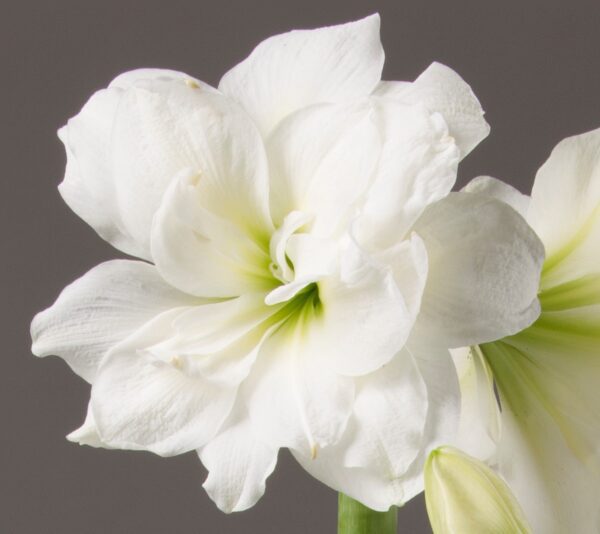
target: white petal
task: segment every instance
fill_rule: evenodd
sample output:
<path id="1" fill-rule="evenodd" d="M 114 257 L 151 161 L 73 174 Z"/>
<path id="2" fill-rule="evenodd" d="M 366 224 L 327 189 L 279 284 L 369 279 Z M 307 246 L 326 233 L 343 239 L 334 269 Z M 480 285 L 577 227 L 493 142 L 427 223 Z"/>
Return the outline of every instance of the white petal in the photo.
<path id="1" fill-rule="evenodd" d="M 287 253 L 294 267 L 295 277 L 303 279 L 311 278 L 320 279 L 333 274 L 338 267 L 338 244 L 337 240 L 317 237 L 311 234 L 302 233 L 298 233 L 291 236 L 288 241 L 287 249 Z"/>
<path id="2" fill-rule="evenodd" d="M 348 102 L 369 94 L 379 81 L 384 61 L 384 56 L 379 37 L 380 20 L 377 14 L 355 22 L 312 30 L 297 30 L 269 38 L 257 46 L 249 57 L 226 73 L 220 81 L 219 89 L 242 104 L 255 120 L 263 133 L 267 134 L 282 118 L 303 107 L 322 102 Z"/>
<path id="3" fill-rule="evenodd" d="M 150 255 L 146 238 L 140 240 L 140 232 L 127 221 L 127 207 L 120 205 L 119 190 L 125 185 L 118 180 L 118 176 L 123 174 L 114 158 L 115 145 L 124 143 L 122 136 L 114 138 L 117 120 L 126 105 L 122 101 L 126 92 L 136 92 L 133 86 L 139 83 L 175 84 L 180 85 L 190 77 L 180 72 L 157 69 L 141 69 L 122 74 L 115 79 L 108 88 L 95 93 L 86 104 L 78 115 L 69 120 L 68 124 L 59 130 L 59 137 L 64 144 L 67 156 L 67 166 L 64 180 L 59 187 L 60 192 L 67 204 L 105 239 L 119 249 L 136 256 L 149 259 Z M 146 198 L 150 193 L 148 185 L 158 188 L 157 180 L 150 179 L 146 184 L 138 180 L 135 185 L 140 198 L 135 203 L 137 211 L 143 211 L 145 206 L 152 213 L 151 200 Z M 138 151 L 131 154 L 139 165 L 144 166 Z M 202 84 L 203 90 L 212 90 L 206 85 Z M 137 177 L 126 176 L 129 181 Z M 149 222 L 151 214 L 143 222 Z"/>
<path id="4" fill-rule="evenodd" d="M 400 478 L 408 469 L 420 451 L 428 408 L 427 389 L 420 372 L 410 352 L 405 349 L 397 355 L 383 368 L 365 378 L 357 390 L 353 414 L 356 429 L 352 441 L 344 452 L 345 464 L 350 467 L 369 467 L 392 478 Z"/>
<path id="5" fill-rule="evenodd" d="M 403 296 L 409 312 L 412 317 L 416 317 L 420 309 L 423 292 L 426 284 L 428 269 L 427 251 L 424 242 L 414 231 L 409 239 L 400 241 L 393 246 L 374 255 L 375 259 L 390 268 L 395 282 Z"/>
<path id="6" fill-rule="evenodd" d="M 431 112 L 439 112 L 444 118 L 450 129 L 450 133 L 455 139 L 461 151 L 461 156 L 465 157 L 475 146 L 489 134 L 490 129 L 483 117 L 484 113 L 478 100 L 467 83 L 452 69 L 434 61 L 411 85 L 404 82 L 383 82 L 374 93 L 410 104 L 420 103 L 426 106 Z"/>
<path id="7" fill-rule="evenodd" d="M 470 181 L 462 190 L 466 192 L 483 194 L 504 202 L 509 205 L 519 213 L 524 218 L 526 218 L 530 202 L 530 197 L 521 193 L 516 189 L 510 185 L 495 178 L 488 176 L 480 176 Z"/>
<path id="8" fill-rule="evenodd" d="M 380 152 L 380 136 L 372 117 L 372 106 L 366 101 L 351 106 L 333 105 L 318 105 L 299 111 L 282 122 L 268 140 L 267 146 L 271 167 L 271 211 L 275 222 L 280 225 L 287 213 L 297 210 L 313 216 L 310 228 L 314 234 L 326 237 L 346 228 L 350 217 L 354 215 L 357 202 L 368 186 Z"/>
<path id="9" fill-rule="evenodd" d="M 70 160 L 61 192 L 68 204 L 106 239 L 126 252 L 150 259 L 149 243 L 152 218 L 169 183 L 182 169 L 192 169 L 205 175 L 207 203 L 215 204 L 235 220 L 252 220 L 251 226 L 258 228 L 269 226 L 267 211 L 267 180 L 261 142 L 252 122 L 236 105 L 211 88 L 181 74 L 174 76 L 167 71 L 142 70 L 120 76 L 109 88 L 94 95 L 82 110 L 60 133 Z M 228 190 L 219 188 L 223 175 L 243 180 Z"/>
<path id="10" fill-rule="evenodd" d="M 341 258 L 341 273 L 339 278 L 331 277 L 320 281 L 318 285 L 322 309 L 320 314 L 310 326 L 323 363 L 330 366 L 339 373 L 352 376 L 367 374 L 387 363 L 401 348 L 409 335 L 414 319 L 401 292 L 394 279 L 393 272 L 386 266 L 378 265 L 352 242 L 348 242 L 347 248 Z"/>
<path id="11" fill-rule="evenodd" d="M 310 221 L 311 217 L 299 211 L 292 211 L 286 215 L 281 226 L 272 234 L 270 242 L 270 255 L 274 262 L 275 275 L 283 281 L 286 282 L 294 280 L 294 269 L 290 266 L 286 257 L 288 241 L 291 236 L 304 225 Z"/>
<path id="12" fill-rule="evenodd" d="M 203 181 L 204 176 L 197 177 L 194 172 L 184 170 L 170 185 L 155 216 L 152 229 L 152 254 L 158 270 L 167 281 L 185 292 L 206 297 L 233 297 L 249 292 L 271 289 L 276 282 L 269 271 L 270 259 L 263 235 L 257 235 L 250 225 L 237 225 L 230 219 L 214 213 L 215 204 L 206 204 L 208 195 Z M 220 187 L 225 190 L 234 185 L 225 183 Z"/>
<path id="13" fill-rule="evenodd" d="M 501 346 L 509 355 L 505 362 L 501 378 L 504 384 L 511 371 L 525 377 L 525 381 L 532 385 L 563 434 L 564 439 L 578 458 L 595 469 L 600 469 L 600 414 L 597 409 L 600 402 L 598 386 L 600 379 L 600 303 L 564 310 L 547 311 L 542 300 L 543 313 L 533 326 L 517 336 L 505 339 Z M 518 398 L 511 396 L 508 402 L 518 402 Z M 600 294 L 596 292 L 596 302 L 600 301 Z M 484 350 L 490 350 L 485 344 Z M 498 367 L 496 360 L 492 364 Z M 505 384 L 506 389 L 511 384 Z"/>
<path id="14" fill-rule="evenodd" d="M 388 366 L 362 380 L 364 387 L 357 391 L 357 403 L 362 405 L 350 420 L 345 434 L 337 444 L 323 449 L 315 459 L 294 451 L 294 456 L 308 472 L 327 485 L 350 496 L 375 510 L 383 511 L 394 505 L 402 505 L 423 489 L 422 469 L 429 451 L 450 439 L 456 430 L 458 419 L 458 386 L 453 370 L 450 356 L 437 349 L 423 351 L 414 347 L 410 350 L 415 359 L 403 351 Z M 362 393 L 364 400 L 358 401 Z"/>
<path id="15" fill-rule="evenodd" d="M 600 247 L 600 129 L 565 139 L 556 146 L 551 155 L 537 173 L 532 192 L 528 220 L 543 241 L 547 252 L 547 259 L 544 267 L 543 286 L 550 286 L 598 271 L 598 251 Z"/>
<path id="16" fill-rule="evenodd" d="M 150 348 L 153 355 L 167 362 L 174 359 L 178 368 L 187 374 L 200 377 L 221 384 L 225 387 L 237 386 L 246 378 L 256 358 L 262 344 L 280 320 L 277 315 L 282 306 L 265 306 L 263 294 L 248 294 L 234 299 L 191 307 L 183 311 L 173 319 L 167 337 Z"/>
<path id="17" fill-rule="evenodd" d="M 200 300 L 181 293 L 165 283 L 153 266 L 142 262 L 114 260 L 99 265 L 65 288 L 52 306 L 36 315 L 30 328 L 33 341 L 32 352 L 38 356 L 60 355 L 74 371 L 88 381 L 93 381 L 99 364 L 107 351 L 154 317 L 166 310 L 201 302 Z"/>
<path id="18" fill-rule="evenodd" d="M 235 400 L 236 388 L 224 386 L 187 373 L 180 369 L 176 357 L 171 363 L 156 357 L 148 348 L 164 339 L 171 333 L 173 320 L 180 314 L 180 309 L 162 314 L 110 351 L 100 367 L 92 387 L 91 398 L 92 412 L 101 441 L 114 448 L 141 450 L 147 450 L 163 456 L 179 454 L 198 448 L 207 443 L 216 433 L 228 415 Z"/>
<path id="19" fill-rule="evenodd" d="M 301 279 L 278 286 L 265 297 L 265 304 L 272 305 L 279 304 L 290 300 L 300 292 L 312 283 L 319 279 L 317 278 L 309 278 L 305 279 Z"/>
<path id="20" fill-rule="evenodd" d="M 334 274 L 339 268 L 338 263 L 338 244 L 336 240 L 320 238 L 308 233 L 300 233 L 289 236 L 286 248 L 282 252 L 283 260 L 286 264 L 288 257 L 293 266 L 293 270 L 287 265 L 292 281 L 278 287 L 269 293 L 265 299 L 265 303 L 272 304 L 289 300 L 309 285 Z"/>
<path id="21" fill-rule="evenodd" d="M 596 532 L 600 527 L 600 507 L 598 501 L 600 482 L 598 475 L 600 452 L 599 418 L 597 408 L 600 401 L 597 384 L 600 373 L 598 354 L 598 307 L 593 312 L 596 318 L 595 341 L 583 350 L 581 333 L 564 336 L 556 325 L 551 329 L 537 324 L 526 332 L 502 342 L 481 346 L 497 381 L 502 408 L 502 430 L 498 455 L 498 470 L 505 478 L 521 504 L 535 532 L 554 534 L 566 532 Z"/>
<path id="22" fill-rule="evenodd" d="M 490 197 L 473 193 L 452 193 L 446 198 L 428 208 L 414 227 L 414 231 L 422 237 L 426 245 L 429 259 L 429 275 L 416 327 L 420 333 L 438 341 L 442 346 L 455 348 L 493 340 L 518 332 L 531 324 L 539 316 L 539 303 L 537 299 L 540 271 L 544 256 L 543 246 L 523 218 L 507 205 Z"/>
<path id="23" fill-rule="evenodd" d="M 139 83 L 143 85 L 146 80 L 178 81 L 177 80 L 183 81 L 189 86 L 193 88 L 198 86 L 207 91 L 218 92 L 209 85 L 182 72 L 168 69 L 140 68 L 125 72 L 119 75 L 110 82 L 109 87 L 116 88 L 127 89 Z"/>
<path id="24" fill-rule="evenodd" d="M 456 179 L 459 151 L 454 141 L 448 134 L 447 124 L 438 113 L 431 114 L 421 105 L 408 106 L 388 99 L 373 99 L 374 115 L 378 124 L 382 141 L 381 155 L 359 219 L 353 226 L 360 242 L 371 249 L 379 249 L 394 245 L 405 236 L 414 222 L 428 205 L 446 196 L 450 191 Z"/>
<path id="25" fill-rule="evenodd" d="M 500 413 L 493 386 L 493 377 L 488 366 L 482 358 L 478 347 L 453 349 L 451 353 L 458 373 L 461 395 L 460 422 L 456 440 L 451 443 L 466 453 L 485 461 L 491 459 L 496 452 L 497 444 L 500 434 Z"/>
<path id="26" fill-rule="evenodd" d="M 205 446 L 198 451 L 201 461 L 209 472 L 208 476 L 203 486 L 209 495 L 221 510 L 227 513 L 246 510 L 254 505 L 264 494 L 266 479 L 274 470 L 277 460 L 278 449 L 270 446 L 261 441 L 253 429 L 248 415 L 240 409 L 241 414 L 237 414 L 225 426 L 223 430 Z"/>
<path id="27" fill-rule="evenodd" d="M 248 392 L 248 409 L 254 426 L 262 438 L 274 447 L 288 447 L 313 457 L 322 448 L 338 440 L 344 429 L 351 410 L 354 393 L 353 380 L 338 375 L 322 365 L 320 347 L 309 338 L 312 325 L 290 324 L 293 320 L 285 324 L 266 341 L 245 385 Z"/>
<path id="28" fill-rule="evenodd" d="M 424 429 L 420 452 L 402 479 L 405 502 L 423 491 L 423 468 L 427 458 L 432 450 L 446 443 L 452 443 L 456 436 L 459 426 L 460 404 L 460 391 L 457 375 L 449 351 L 436 347 L 429 337 L 421 338 L 413 334 L 407 345 L 416 361 L 419 371 L 427 386 L 428 404 L 427 420 Z"/>
<path id="29" fill-rule="evenodd" d="M 598 494 L 600 490 L 597 473 L 577 460 L 570 452 L 560 434 L 548 419 L 548 415 L 533 402 L 527 408 L 532 416 L 525 421 L 516 420 L 515 414 L 509 409 L 503 414 L 503 436 L 498 455 L 498 470 L 506 480 L 521 505 L 534 532 L 542 532 L 546 534 L 562 534 L 566 532 L 600 532 L 600 510 L 598 506 Z"/>
<path id="30" fill-rule="evenodd" d="M 72 442 L 93 447 L 101 448 L 110 448 L 101 441 L 90 406 L 88 408 L 86 418 L 82 426 L 67 435 L 67 439 Z"/>

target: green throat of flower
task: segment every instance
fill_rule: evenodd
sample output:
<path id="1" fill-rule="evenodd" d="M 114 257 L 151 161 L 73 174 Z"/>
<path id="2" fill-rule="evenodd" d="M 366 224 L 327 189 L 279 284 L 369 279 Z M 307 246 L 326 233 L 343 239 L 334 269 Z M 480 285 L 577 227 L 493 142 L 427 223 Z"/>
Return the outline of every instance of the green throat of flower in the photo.
<path id="1" fill-rule="evenodd" d="M 321 316 L 323 311 L 323 304 L 320 297 L 319 290 L 319 286 L 316 282 L 310 284 L 288 301 L 282 304 L 280 308 L 272 317 L 273 324 L 278 324 L 280 328 L 304 329 L 308 324 Z"/>
<path id="2" fill-rule="evenodd" d="M 590 274 L 548 287 L 544 286 L 544 274 L 542 274 L 542 290 L 539 295 L 542 311 L 535 323 L 517 334 L 494 342 L 480 345 L 479 349 L 483 358 L 491 370 L 498 388 L 503 408 L 508 407 L 524 426 L 535 411 L 535 406 L 541 406 L 551 417 L 559 428 L 568 446 L 577 457 L 588 464 L 597 448 L 596 438 L 588 430 L 600 426 L 600 415 L 597 410 L 597 378 L 600 372 L 600 274 Z"/>

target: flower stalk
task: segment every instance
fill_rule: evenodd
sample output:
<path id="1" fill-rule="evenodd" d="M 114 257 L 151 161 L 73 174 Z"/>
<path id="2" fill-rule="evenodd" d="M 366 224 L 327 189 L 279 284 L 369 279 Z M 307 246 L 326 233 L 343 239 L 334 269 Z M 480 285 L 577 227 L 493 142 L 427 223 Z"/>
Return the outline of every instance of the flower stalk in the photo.
<path id="1" fill-rule="evenodd" d="M 338 534 L 395 534 L 397 530 L 397 508 L 393 505 L 387 512 L 379 512 L 371 509 L 342 493 L 339 493 L 338 500 Z"/>

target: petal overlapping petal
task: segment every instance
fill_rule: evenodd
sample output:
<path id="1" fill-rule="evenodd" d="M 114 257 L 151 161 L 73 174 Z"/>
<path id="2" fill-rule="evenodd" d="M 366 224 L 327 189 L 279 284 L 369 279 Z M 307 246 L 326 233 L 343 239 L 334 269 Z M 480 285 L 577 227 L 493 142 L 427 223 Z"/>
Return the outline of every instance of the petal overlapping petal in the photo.
<path id="1" fill-rule="evenodd" d="M 530 197 L 521 193 L 515 188 L 508 184 L 490 176 L 479 176 L 470 181 L 461 191 L 472 193 L 476 193 L 488 196 L 504 202 L 509 205 L 519 213 L 522 217 L 526 219 L 530 203 Z"/>
<path id="2" fill-rule="evenodd" d="M 203 186 L 203 176 L 199 176 L 192 170 L 184 170 L 172 183 L 165 193 L 161 204 L 156 213 L 152 230 L 152 254 L 159 272 L 169 283 L 188 293 L 205 297 L 220 298 L 235 297 L 244 293 L 271 289 L 276 282 L 269 271 L 270 258 L 265 238 L 249 227 L 235 224 L 231 219 L 223 217 L 213 211 L 210 204 L 206 205 L 206 190 Z M 224 184 L 222 189 L 235 188 L 234 184 Z"/>
<path id="3" fill-rule="evenodd" d="M 442 346 L 454 348 L 496 339 L 518 332 L 531 324 L 538 317 L 540 309 L 537 297 L 541 267 L 544 257 L 544 247 L 524 220 L 509 206 L 490 197 L 473 193 L 453 193 L 444 199 L 428 208 L 414 227 L 414 231 L 425 241 L 429 260 L 429 273 L 416 329 L 434 339 L 438 339 Z"/>
<path id="4" fill-rule="evenodd" d="M 280 225 L 288 213 L 297 210 L 313 217 L 310 224 L 311 232 L 322 237 L 327 237 L 338 234 L 345 229 L 354 213 L 358 202 L 368 186 L 379 157 L 381 143 L 379 131 L 372 119 L 372 107 L 367 100 L 351 105 L 322 104 L 303 109 L 282 121 L 270 137 L 267 143 L 271 174 L 271 213 L 276 224 Z"/>
<path id="5" fill-rule="evenodd" d="M 228 387 L 185 372 L 180 366 L 176 354 L 171 360 L 165 361 L 153 354 L 149 348 L 169 335 L 172 328 L 172 322 L 182 310 L 172 310 L 162 314 L 110 351 L 99 369 L 91 390 L 91 408 L 100 440 L 109 446 L 123 449 L 148 450 L 163 456 L 179 454 L 201 447 L 215 435 L 232 408 L 236 394 L 236 387 Z"/>
<path id="6" fill-rule="evenodd" d="M 323 279 L 319 284 L 319 297 L 322 304 L 321 314 L 311 324 L 311 334 L 320 353 L 323 365 L 327 365 L 344 375 L 357 376 L 368 374 L 386 364 L 402 347 L 408 338 L 415 318 L 409 309 L 409 305 L 397 284 L 392 270 L 386 264 L 379 264 L 362 250 L 356 243 L 348 239 L 340 258 L 340 276 Z"/>
<path id="7" fill-rule="evenodd" d="M 440 114 L 430 112 L 420 104 L 410 106 L 383 98 L 373 98 L 373 121 L 377 124 L 381 139 L 381 153 L 358 220 L 354 224 L 354 231 L 359 241 L 370 249 L 382 249 L 396 244 L 405 237 L 414 223 L 428 205 L 446 196 L 450 191 L 456 179 L 459 151 L 455 142 L 448 134 L 447 124 Z"/>
<path id="8" fill-rule="evenodd" d="M 115 148 L 124 142 L 123 137 L 114 137 L 117 118 L 123 111 L 123 97 L 126 92 L 136 92 L 135 85 L 145 83 L 184 84 L 186 80 L 191 80 L 205 91 L 211 89 L 181 72 L 157 69 L 139 69 L 119 75 L 108 88 L 96 92 L 84 106 L 81 111 L 59 130 L 58 134 L 65 147 L 67 158 L 65 177 L 59 188 L 61 195 L 70 208 L 95 229 L 100 236 L 122 251 L 146 259 L 151 259 L 146 239 L 140 239 L 142 229 L 130 226 L 126 218 L 126 211 L 119 202 L 119 190 L 123 185 L 116 177 L 120 172 L 114 156 Z M 144 206 L 152 213 L 153 208 L 151 199 L 144 194 L 158 188 L 164 180 L 157 177 L 153 180 L 137 182 L 139 197 L 134 203 L 137 212 L 144 211 Z M 151 220 L 151 213 L 145 218 L 144 222 Z M 125 176 L 130 180 L 135 178 Z"/>
<path id="9" fill-rule="evenodd" d="M 432 112 L 438 112 L 443 116 L 449 127 L 450 135 L 455 138 L 463 158 L 489 134 L 490 128 L 483 117 L 484 113 L 478 100 L 468 84 L 452 69 L 442 64 L 434 62 L 412 83 L 400 82 L 383 82 L 375 89 L 375 94 L 410 104 L 420 103 Z"/>
<path id="10" fill-rule="evenodd" d="M 495 395 L 493 382 L 494 378 L 478 347 L 465 348 L 451 350 L 452 357 L 458 373 L 461 396 L 461 403 L 459 427 L 456 438 L 452 444 L 464 452 L 484 461 L 493 461 L 501 431 L 500 409 Z"/>
<path id="11" fill-rule="evenodd" d="M 312 30 L 297 30 L 272 37 L 259 44 L 247 58 L 224 75 L 219 84 L 219 89 L 225 94 L 242 104 L 256 122 L 265 136 L 286 116 L 304 107 L 323 102 L 343 103 L 352 101 L 368 95 L 380 80 L 384 59 L 384 55 L 379 36 L 380 19 L 377 14 L 355 22 Z"/>
<path id="12" fill-rule="evenodd" d="M 201 299 L 195 298 L 180 292 L 164 282 L 154 266 L 138 261 L 116 260 L 100 264 L 70 285 L 66 287 L 52 306 L 36 315 L 31 326 L 32 350 L 37 356 L 60 355 L 76 373 L 89 382 L 93 381 L 100 363 L 106 352 L 162 312 L 174 308 L 202 303 Z"/>
<path id="13" fill-rule="evenodd" d="M 165 361 L 174 360 L 178 368 L 191 375 L 198 376 L 225 387 L 234 387 L 242 383 L 249 373 L 263 343 L 277 326 L 288 314 L 284 306 L 265 306 L 264 295 L 260 293 L 253 293 L 236 298 L 189 308 L 178 314 L 171 322 L 171 328 L 166 337 L 151 347 L 152 354 Z"/>
<path id="14" fill-rule="evenodd" d="M 327 485 L 356 499 L 374 510 L 384 511 L 393 505 L 401 505 L 423 490 L 422 469 L 429 451 L 452 438 L 458 418 L 459 400 L 458 386 L 449 354 L 436 348 L 425 349 L 417 344 L 402 351 L 384 368 L 361 379 L 357 388 L 357 402 L 344 436 L 337 444 L 322 450 L 315 459 L 294 450 L 294 456 L 307 471 Z"/>
<path id="15" fill-rule="evenodd" d="M 310 456 L 317 455 L 320 449 L 337 441 L 344 430 L 350 413 L 354 395 L 354 382 L 351 378 L 342 376 L 322 365 L 321 348 L 310 340 L 311 334 L 301 317 L 284 324 L 267 339 L 245 385 L 248 391 L 247 404 L 252 422 L 264 440 L 274 447 L 287 447 Z"/>
<path id="16" fill-rule="evenodd" d="M 203 188 L 206 202 L 219 207 L 221 215 L 246 224 L 260 232 L 270 229 L 266 162 L 260 137 L 249 117 L 232 102 L 208 86 L 179 73 L 143 70 L 118 77 L 109 88 L 94 95 L 79 115 L 72 119 L 59 135 L 67 147 L 69 163 L 61 191 L 68 204 L 106 239 L 121 250 L 148 259 L 152 258 L 149 248 L 151 222 L 165 191 L 174 178 L 186 168 L 203 175 Z M 225 188 L 222 180 L 229 180 Z"/>

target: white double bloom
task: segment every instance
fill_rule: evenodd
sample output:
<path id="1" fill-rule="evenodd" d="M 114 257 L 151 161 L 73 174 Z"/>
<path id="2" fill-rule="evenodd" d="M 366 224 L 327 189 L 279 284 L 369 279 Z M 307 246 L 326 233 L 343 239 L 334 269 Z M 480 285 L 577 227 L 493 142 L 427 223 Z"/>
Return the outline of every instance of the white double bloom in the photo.
<path id="1" fill-rule="evenodd" d="M 373 16 L 354 23 L 309 31 L 295 31 L 268 39 L 222 78 L 218 90 L 178 72 L 144 69 L 123 74 L 95 95 L 59 133 L 67 152 L 67 171 L 59 190 L 69 206 L 117 249 L 147 261 L 117 260 L 101 264 L 66 288 L 53 306 L 36 317 L 31 328 L 36 355 L 58 354 L 93 387 L 86 422 L 69 439 L 94 446 L 148 450 L 164 456 L 196 450 L 209 472 L 204 488 L 224 511 L 241 510 L 253 505 L 262 494 L 281 447 L 288 447 L 305 469 L 320 480 L 380 511 L 404 502 L 422 490 L 422 468 L 428 452 L 454 435 L 459 409 L 458 381 L 447 348 L 485 342 L 518 332 L 535 320 L 539 312 L 537 292 L 543 247 L 523 219 L 504 203 L 476 193 L 451 193 L 458 161 L 489 133 L 479 104 L 468 86 L 451 69 L 434 63 L 414 83 L 380 82 L 384 57 L 379 38 L 379 17 Z"/>

